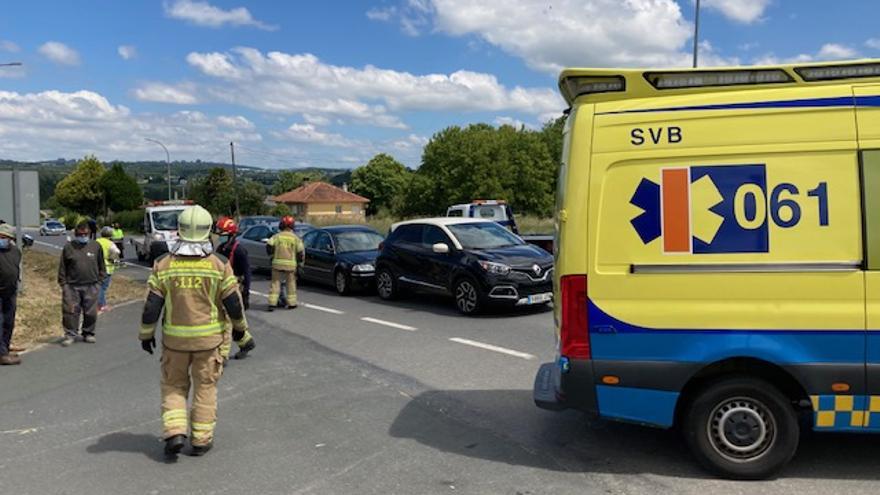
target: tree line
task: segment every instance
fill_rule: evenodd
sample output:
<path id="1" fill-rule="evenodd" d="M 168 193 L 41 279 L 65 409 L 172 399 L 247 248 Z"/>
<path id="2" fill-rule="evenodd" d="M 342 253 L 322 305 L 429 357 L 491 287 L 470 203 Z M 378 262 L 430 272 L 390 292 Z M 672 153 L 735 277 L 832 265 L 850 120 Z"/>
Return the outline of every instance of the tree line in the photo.
<path id="1" fill-rule="evenodd" d="M 505 199 L 516 212 L 545 217 L 552 215 L 556 182 L 562 151 L 562 134 L 565 117 L 547 122 L 539 131 L 505 125 L 497 127 L 486 124 L 475 124 L 464 127 L 451 126 L 435 134 L 424 148 L 421 165 L 413 172 L 387 154 L 380 154 L 352 172 L 351 191 L 371 199 L 367 212 L 373 214 L 383 212 L 396 216 L 442 215 L 448 205 L 469 202 L 475 199 Z"/>

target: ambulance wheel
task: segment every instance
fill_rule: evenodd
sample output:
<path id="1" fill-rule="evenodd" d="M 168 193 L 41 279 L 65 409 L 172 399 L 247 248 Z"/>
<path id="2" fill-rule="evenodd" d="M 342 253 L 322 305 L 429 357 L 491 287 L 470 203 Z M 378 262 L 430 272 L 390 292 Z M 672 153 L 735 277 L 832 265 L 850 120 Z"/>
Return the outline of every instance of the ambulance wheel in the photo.
<path id="1" fill-rule="evenodd" d="M 723 477 L 741 480 L 765 479 L 775 474 L 787 464 L 794 455 L 798 445 L 800 431 L 797 416 L 790 400 L 772 385 L 760 379 L 738 377 L 719 380 L 702 389 L 688 406 L 684 419 L 683 430 L 688 445 L 703 466 Z"/>
<path id="2" fill-rule="evenodd" d="M 388 269 L 383 267 L 378 269 L 376 276 L 376 286 L 378 294 L 382 300 L 392 300 L 398 298 L 398 289 L 397 282 L 392 272 Z"/>

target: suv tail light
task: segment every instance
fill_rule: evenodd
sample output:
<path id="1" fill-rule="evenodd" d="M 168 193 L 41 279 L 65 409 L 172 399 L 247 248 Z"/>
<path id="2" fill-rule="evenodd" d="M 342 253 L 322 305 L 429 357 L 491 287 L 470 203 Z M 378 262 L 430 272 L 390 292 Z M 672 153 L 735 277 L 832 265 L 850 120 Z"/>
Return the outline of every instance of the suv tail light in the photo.
<path id="1" fill-rule="evenodd" d="M 561 278 L 560 285 L 561 294 L 560 353 L 564 357 L 579 359 L 590 359 L 591 353 L 587 316 L 587 275 L 569 275 Z"/>

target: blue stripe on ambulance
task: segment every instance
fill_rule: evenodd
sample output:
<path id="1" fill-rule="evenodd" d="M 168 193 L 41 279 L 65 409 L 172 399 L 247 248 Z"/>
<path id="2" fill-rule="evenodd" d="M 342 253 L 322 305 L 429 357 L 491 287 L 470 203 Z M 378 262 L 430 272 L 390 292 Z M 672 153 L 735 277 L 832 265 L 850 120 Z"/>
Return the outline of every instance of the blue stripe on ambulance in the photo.
<path id="1" fill-rule="evenodd" d="M 606 313 L 590 299 L 588 306 L 592 359 L 623 362 L 650 361 L 708 364 L 734 357 L 756 358 L 780 365 L 859 365 L 865 362 L 864 346 L 866 332 L 861 330 L 655 329 L 628 324 Z M 596 385 L 599 414 L 605 417 L 666 427 L 673 423 L 679 392 L 639 388 Z M 814 412 L 814 426 L 817 430 L 836 431 L 856 431 L 880 433 L 880 396 L 856 395 L 811 395 Z"/>
<path id="2" fill-rule="evenodd" d="M 799 108 L 834 107 L 880 107 L 880 96 L 846 96 L 842 97 L 836 97 L 767 101 L 748 102 L 670 107 L 650 109 L 637 109 L 606 112 L 597 112 L 597 115 L 605 115 L 631 113 L 642 113 L 684 111 L 719 110 L 758 109 Z"/>

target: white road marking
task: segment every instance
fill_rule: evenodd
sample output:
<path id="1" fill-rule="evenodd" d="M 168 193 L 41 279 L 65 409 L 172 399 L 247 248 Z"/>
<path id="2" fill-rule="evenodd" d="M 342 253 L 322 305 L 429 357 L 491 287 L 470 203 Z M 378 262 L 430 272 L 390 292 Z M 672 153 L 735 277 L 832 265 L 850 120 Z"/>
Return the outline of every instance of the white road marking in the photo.
<path id="1" fill-rule="evenodd" d="M 252 290 L 251 289 L 250 294 L 255 294 L 263 297 L 268 298 L 268 294 Z"/>
<path id="2" fill-rule="evenodd" d="M 305 303 L 302 305 L 307 308 L 325 312 L 339 315 L 344 314 L 344 312 L 336 309 Z"/>
<path id="3" fill-rule="evenodd" d="M 122 262 L 121 264 L 124 266 L 138 268 L 143 270 L 152 271 L 152 267 L 146 267 L 135 263 L 129 262 Z"/>
<path id="4" fill-rule="evenodd" d="M 450 338 L 449 340 L 454 342 L 479 348 L 517 357 L 524 359 L 531 360 L 536 358 L 534 355 L 502 347 L 484 343 L 462 338 Z"/>
<path id="5" fill-rule="evenodd" d="M 34 240 L 34 244 L 35 244 L 55 249 L 63 250 L 63 246 L 59 246 L 41 241 Z"/>
<path id="6" fill-rule="evenodd" d="M 408 331 L 416 331 L 418 328 L 410 326 L 373 318 L 369 317 L 362 317 L 361 320 L 367 322 L 373 323 L 386 326 Z"/>

